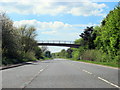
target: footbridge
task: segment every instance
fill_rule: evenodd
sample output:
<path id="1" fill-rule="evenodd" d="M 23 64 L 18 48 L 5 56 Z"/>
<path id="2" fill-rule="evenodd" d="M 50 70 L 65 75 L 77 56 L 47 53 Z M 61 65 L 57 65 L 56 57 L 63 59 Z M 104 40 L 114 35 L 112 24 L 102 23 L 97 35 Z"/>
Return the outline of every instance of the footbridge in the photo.
<path id="1" fill-rule="evenodd" d="M 75 44 L 75 42 L 73 41 L 69 41 L 55 40 L 39 40 L 37 44 L 40 46 L 61 46 L 66 47 L 79 48 L 80 44 Z"/>

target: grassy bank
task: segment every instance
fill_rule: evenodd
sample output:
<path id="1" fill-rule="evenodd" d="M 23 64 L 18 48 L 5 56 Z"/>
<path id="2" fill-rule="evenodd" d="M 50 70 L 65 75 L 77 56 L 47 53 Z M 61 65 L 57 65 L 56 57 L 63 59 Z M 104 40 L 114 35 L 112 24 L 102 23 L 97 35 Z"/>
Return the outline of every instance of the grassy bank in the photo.
<path id="1" fill-rule="evenodd" d="M 79 61 L 89 63 L 101 65 L 113 67 L 120 68 L 120 64 L 117 64 L 113 62 L 99 62 L 86 60 L 78 60 L 74 59 L 64 58 L 67 59 L 75 61 Z"/>

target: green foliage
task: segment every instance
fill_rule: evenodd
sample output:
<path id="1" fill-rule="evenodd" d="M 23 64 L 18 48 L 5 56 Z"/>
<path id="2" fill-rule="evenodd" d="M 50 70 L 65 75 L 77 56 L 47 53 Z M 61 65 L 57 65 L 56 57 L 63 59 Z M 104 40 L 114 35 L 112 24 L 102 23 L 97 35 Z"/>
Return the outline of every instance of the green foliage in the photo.
<path id="1" fill-rule="evenodd" d="M 31 27 L 28 27 L 25 25 L 18 28 L 18 33 L 20 37 L 20 43 L 22 44 L 21 47 L 22 51 L 29 52 L 27 51 L 32 51 L 37 45 L 36 41 L 34 39 L 35 35 L 36 37 L 35 31 L 36 29 L 35 28 L 30 26 Z"/>
<path id="2" fill-rule="evenodd" d="M 66 58 L 66 50 L 64 49 L 62 49 L 60 53 L 57 54 L 57 56 L 61 57 Z"/>
<path id="3" fill-rule="evenodd" d="M 66 55 L 67 58 L 72 58 L 72 53 L 73 51 L 70 47 L 68 50 L 67 48 Z"/>
<path id="4" fill-rule="evenodd" d="M 82 59 L 87 60 L 95 61 L 96 59 L 95 55 L 96 57 L 94 50 L 85 50 L 87 51 L 83 52 L 82 57 L 81 55 Z"/>
<path id="5" fill-rule="evenodd" d="M 76 39 L 74 42 L 76 43 L 74 44 L 82 44 L 83 43 L 83 39 L 81 38 L 80 39 Z"/>
<path id="6" fill-rule="evenodd" d="M 114 10 L 110 11 L 110 12 L 102 22 L 102 24 L 99 28 L 95 28 L 96 30 L 97 32 L 98 30 L 98 35 L 95 41 L 94 41 L 97 47 L 95 48 L 100 49 L 105 53 L 106 53 L 109 58 L 109 61 L 118 61 L 118 57 L 119 57 L 117 53 L 119 52 L 120 48 L 120 37 L 119 39 L 120 35 L 120 8 L 118 5 L 115 9 L 114 7 Z"/>
<path id="7" fill-rule="evenodd" d="M 107 54 L 102 52 L 101 50 L 97 50 L 93 49 L 94 50 L 85 50 L 81 56 L 81 59 L 86 60 L 94 61 L 99 62 L 109 62 L 109 58 L 110 59 L 108 55 Z"/>
<path id="8" fill-rule="evenodd" d="M 37 43 L 34 38 L 35 38 L 36 34 L 35 32 L 36 30 L 33 26 L 29 26 L 25 25 L 26 26 L 21 26 L 17 28 L 13 26 L 13 21 L 8 18 L 5 14 L 0 14 L 0 19 L 2 19 L 1 26 L 2 24 L 2 64 L 6 65 L 9 64 L 14 64 L 28 61 L 35 60 L 42 58 L 43 58 L 43 53 L 41 49 L 37 46 Z"/>
<path id="9" fill-rule="evenodd" d="M 37 60 L 35 56 L 35 53 L 31 51 L 30 52 L 26 52 L 25 55 L 25 56 L 24 60 L 27 61 L 32 61 Z"/>
<path id="10" fill-rule="evenodd" d="M 17 50 L 19 48 L 18 44 L 19 42 L 18 41 L 20 40 L 18 40 L 16 31 L 14 27 L 13 26 L 12 20 L 10 20 L 7 16 L 6 18 L 5 14 L 0 14 L 2 19 L 2 51 L 3 55 L 2 53 L 3 57 L 6 56 L 8 56 L 10 58 L 16 58 L 20 55 L 19 54 Z M 16 55 L 11 54 L 13 53 Z"/>
<path id="11" fill-rule="evenodd" d="M 65 51 L 65 50 L 58 53 L 56 54 L 60 57 L 70 58 L 78 60 L 81 59 L 89 61 L 99 62 L 101 63 L 101 62 L 107 65 L 109 63 L 114 64 L 114 66 L 120 65 L 120 34 L 120 3 L 113 9 L 115 10 L 110 11 L 108 15 L 103 19 L 100 26 L 91 27 L 87 27 L 84 31 L 80 36 L 82 38 L 75 40 L 75 44 L 79 44 L 81 45 L 78 49 L 72 48 L 72 54 L 68 52 L 69 50 L 69 49 Z M 63 54 L 65 55 L 62 55 Z"/>
<path id="12" fill-rule="evenodd" d="M 35 47 L 35 57 L 38 59 L 43 59 L 44 56 L 42 51 L 41 48 L 37 47 Z"/>
<path id="13" fill-rule="evenodd" d="M 83 46 L 87 48 L 89 47 L 85 44 L 85 42 L 83 38 L 79 38 L 81 39 L 76 39 L 75 42 L 75 44 L 78 44 L 83 47 Z"/>
<path id="14" fill-rule="evenodd" d="M 94 49 L 95 48 L 94 43 L 94 41 L 96 37 L 96 33 L 95 32 L 93 33 L 94 30 L 93 27 L 88 27 L 85 29 L 84 30 L 83 34 L 82 32 L 80 36 L 83 40 L 83 43 L 85 44 L 82 44 L 88 46 L 88 49 Z"/>
<path id="15" fill-rule="evenodd" d="M 46 51 L 45 53 L 45 57 L 49 58 L 53 57 L 52 56 L 50 51 Z"/>
<path id="16" fill-rule="evenodd" d="M 81 59 L 80 58 L 80 54 L 79 50 L 75 50 L 75 52 L 74 50 L 72 54 L 73 56 L 72 57 L 77 60 Z"/>

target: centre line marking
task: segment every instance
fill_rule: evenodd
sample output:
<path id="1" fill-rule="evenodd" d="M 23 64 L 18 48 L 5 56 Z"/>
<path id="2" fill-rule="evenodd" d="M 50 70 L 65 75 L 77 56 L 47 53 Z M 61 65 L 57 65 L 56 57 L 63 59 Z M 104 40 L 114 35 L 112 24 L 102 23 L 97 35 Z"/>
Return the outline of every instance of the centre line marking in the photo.
<path id="1" fill-rule="evenodd" d="M 43 71 L 43 69 L 39 70 L 42 71 Z"/>
<path id="2" fill-rule="evenodd" d="M 87 73 L 92 74 L 92 73 L 85 70 L 82 70 Z"/>
<path id="3" fill-rule="evenodd" d="M 120 88 L 119 86 L 112 83 L 100 77 L 97 78 L 99 79 L 115 87 Z"/>

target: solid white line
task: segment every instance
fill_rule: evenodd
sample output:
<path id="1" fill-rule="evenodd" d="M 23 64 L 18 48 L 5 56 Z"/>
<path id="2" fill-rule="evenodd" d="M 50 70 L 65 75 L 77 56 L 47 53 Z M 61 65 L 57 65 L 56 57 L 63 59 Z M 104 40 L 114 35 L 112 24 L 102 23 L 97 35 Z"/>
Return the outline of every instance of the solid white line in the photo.
<path id="1" fill-rule="evenodd" d="M 82 70 L 87 73 L 92 74 L 92 73 L 85 70 Z"/>
<path id="2" fill-rule="evenodd" d="M 115 87 L 120 88 L 119 86 L 112 83 L 100 77 L 97 78 L 99 79 Z"/>

